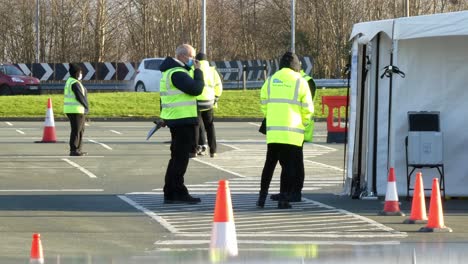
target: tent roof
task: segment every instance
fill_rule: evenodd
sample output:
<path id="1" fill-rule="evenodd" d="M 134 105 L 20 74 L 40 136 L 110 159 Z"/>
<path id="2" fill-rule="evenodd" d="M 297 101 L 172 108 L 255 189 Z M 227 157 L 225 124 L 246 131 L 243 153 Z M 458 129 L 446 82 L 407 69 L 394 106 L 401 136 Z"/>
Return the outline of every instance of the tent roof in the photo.
<path id="1" fill-rule="evenodd" d="M 463 11 L 459 12 L 455 12 L 411 17 L 406 17 L 386 20 L 374 21 L 359 23 L 354 25 L 350 38 L 351 39 L 362 36 L 369 40 L 375 37 L 378 33 L 383 32 L 395 40 L 421 38 L 427 37 L 450 36 L 468 35 L 468 11 Z"/>

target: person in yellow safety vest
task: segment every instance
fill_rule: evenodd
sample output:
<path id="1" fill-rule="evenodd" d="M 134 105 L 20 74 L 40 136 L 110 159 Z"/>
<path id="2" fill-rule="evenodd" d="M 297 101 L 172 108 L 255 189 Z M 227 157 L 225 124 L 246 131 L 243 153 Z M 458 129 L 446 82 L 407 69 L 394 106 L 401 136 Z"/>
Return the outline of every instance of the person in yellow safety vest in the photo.
<path id="1" fill-rule="evenodd" d="M 300 62 L 298 58 L 294 53 L 286 52 L 280 60 L 280 70 L 267 79 L 261 89 L 261 109 L 266 119 L 267 156 L 261 180 L 261 187 L 257 204 L 258 207 L 263 208 L 268 194 L 269 185 L 273 172 L 269 170 L 275 166 L 278 160 L 282 168 L 280 183 L 280 192 L 278 202 L 278 209 L 284 209 L 291 208 L 290 202 L 291 196 L 294 191 L 295 184 L 299 179 L 304 178 L 303 147 L 304 137 L 304 130 L 309 125 L 314 109 L 312 98 L 308 84 L 302 77 L 300 73 Z M 268 162 L 274 162 L 273 166 Z"/>
<path id="2" fill-rule="evenodd" d="M 313 102 L 315 102 L 315 98 L 316 86 L 314 79 L 309 75 L 305 73 L 303 69 L 302 68 L 300 72 L 302 76 L 307 82 L 308 82 L 312 97 Z M 312 142 L 313 140 L 314 126 L 315 122 L 314 121 L 313 116 L 312 116 L 310 125 L 306 128 L 305 135 L 305 141 L 308 142 Z"/>
<path id="3" fill-rule="evenodd" d="M 209 65 L 206 54 L 202 53 L 197 53 L 196 58 L 200 63 L 200 69 L 203 71 L 205 86 L 201 95 L 197 96 L 198 114 L 199 125 L 195 132 L 195 136 L 196 144 L 192 150 L 191 157 L 195 157 L 197 155 L 204 155 L 207 148 L 207 142 L 208 142 L 210 157 L 215 157 L 217 150 L 215 128 L 213 123 L 214 119 L 214 108 L 217 107 L 217 103 L 222 93 L 222 88 L 223 90 L 221 79 L 215 67 Z"/>
<path id="4" fill-rule="evenodd" d="M 70 151 L 69 156 L 82 156 L 88 154 L 82 151 L 82 140 L 85 128 L 85 116 L 88 112 L 87 89 L 81 84 L 82 74 L 82 68 L 77 64 L 70 64 L 69 71 L 70 76 L 67 80 L 64 89 L 64 106 L 63 111 L 67 116 L 70 122 L 71 129 L 69 143 Z"/>
<path id="5" fill-rule="evenodd" d="M 168 163 L 167 170 L 165 175 L 164 196 L 164 203 L 181 203 L 194 204 L 202 202 L 200 198 L 192 197 L 184 183 L 184 176 L 188 166 L 191 148 L 195 141 L 195 127 L 198 123 L 197 114 L 197 104 L 196 97 L 202 93 L 204 85 L 203 76 L 199 62 L 195 60 L 195 50 L 190 44 L 183 44 L 177 47 L 175 54 L 175 58 L 167 57 L 161 64 L 160 69 L 162 73 L 162 77 L 160 83 L 160 90 L 161 112 L 160 117 L 170 130 L 171 136 L 171 157 Z M 192 72 L 192 66 L 195 66 Z"/>

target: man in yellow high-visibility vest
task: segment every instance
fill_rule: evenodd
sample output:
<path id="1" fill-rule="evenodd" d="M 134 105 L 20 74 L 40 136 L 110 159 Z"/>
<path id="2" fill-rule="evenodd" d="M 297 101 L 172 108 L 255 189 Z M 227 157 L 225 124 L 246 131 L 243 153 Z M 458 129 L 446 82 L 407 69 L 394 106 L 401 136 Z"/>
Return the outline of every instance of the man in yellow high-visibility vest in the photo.
<path id="1" fill-rule="evenodd" d="M 195 130 L 196 144 L 192 152 L 191 156 L 194 157 L 197 155 L 204 155 L 207 148 L 207 142 L 208 142 L 210 157 L 215 157 L 217 150 L 216 137 L 214 123 L 214 108 L 217 107 L 217 103 L 222 93 L 222 88 L 223 90 L 221 79 L 215 67 L 210 66 L 205 53 L 197 53 L 196 58 L 200 63 L 200 69 L 203 71 L 205 86 L 201 95 L 197 96 L 199 128 Z"/>
<path id="2" fill-rule="evenodd" d="M 296 183 L 304 176 L 303 149 L 304 135 L 305 128 L 310 124 L 311 117 L 314 111 L 311 93 L 307 81 L 300 75 L 300 62 L 298 58 L 294 53 L 286 52 L 280 60 L 280 70 L 267 79 L 261 89 L 261 109 L 266 119 L 267 156 L 264 169 L 262 172 L 261 187 L 257 206 L 263 208 L 268 192 L 269 184 L 271 180 L 272 172 L 268 171 L 273 167 L 268 163 L 279 161 L 282 168 L 280 190 L 278 202 L 278 208 L 283 209 L 291 208 L 289 202 L 292 194 L 295 190 Z"/>
<path id="3" fill-rule="evenodd" d="M 195 139 L 195 126 L 198 122 L 197 115 L 197 107 L 196 96 L 201 94 L 204 86 L 203 73 L 200 69 L 200 65 L 195 59 L 195 50 L 191 45 L 183 44 L 176 48 L 175 58 L 167 57 L 161 64 L 160 69 L 163 74 L 160 83 L 161 114 L 160 117 L 169 128 L 171 135 L 171 155 L 165 176 L 164 195 L 164 203 L 182 203 L 195 204 L 201 202 L 200 198 L 191 197 L 184 183 L 184 176 L 188 166 L 189 160 L 189 154 Z"/>
<path id="4" fill-rule="evenodd" d="M 83 73 L 81 67 L 77 64 L 70 64 L 69 71 L 70 76 L 67 80 L 64 89 L 64 106 L 63 111 L 67 116 L 70 122 L 71 129 L 69 142 L 70 152 L 69 156 L 83 156 L 88 153 L 82 151 L 82 140 L 85 128 L 85 116 L 88 112 L 87 89 L 82 85 L 81 81 Z"/>

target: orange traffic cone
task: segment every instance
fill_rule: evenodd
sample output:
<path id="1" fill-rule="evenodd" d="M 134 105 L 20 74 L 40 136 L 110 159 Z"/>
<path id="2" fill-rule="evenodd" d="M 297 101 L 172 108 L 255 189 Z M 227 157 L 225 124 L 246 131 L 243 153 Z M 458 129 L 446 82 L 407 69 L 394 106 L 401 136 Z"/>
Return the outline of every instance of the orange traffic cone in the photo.
<path id="1" fill-rule="evenodd" d="M 415 189 L 414 190 L 412 201 L 411 214 L 409 219 L 407 219 L 403 222 L 404 224 L 427 223 L 426 207 L 425 202 L 425 197 L 422 177 L 422 173 L 418 172 L 416 175 Z"/>
<path id="2" fill-rule="evenodd" d="M 382 212 L 380 212 L 380 215 L 393 216 L 404 216 L 404 215 L 400 210 L 396 185 L 396 181 L 395 177 L 394 168 L 390 168 L 388 177 L 388 181 L 386 193 L 385 200 L 384 208 Z"/>
<path id="3" fill-rule="evenodd" d="M 33 233 L 33 238 L 32 243 L 30 257 L 30 264 L 43 264 L 44 262 L 44 260 L 42 246 L 40 238 L 40 234 L 35 233 L 34 235 Z"/>
<path id="4" fill-rule="evenodd" d="M 433 180 L 431 196 L 430 203 L 429 216 L 427 225 L 419 230 L 421 232 L 452 232 L 452 229 L 445 226 L 444 223 L 443 212 L 442 208 L 440 192 L 438 178 L 434 178 Z"/>
<path id="5" fill-rule="evenodd" d="M 57 142 L 56 135 L 54 117 L 51 98 L 48 98 L 47 106 L 46 115 L 44 126 L 43 135 L 42 141 L 36 141 L 36 143 L 55 143 Z"/>
<path id="6" fill-rule="evenodd" d="M 231 201 L 231 197 L 227 180 L 220 180 L 217 192 L 213 223 L 210 246 L 210 255 L 212 260 L 221 260 L 229 256 L 238 256 L 238 251 L 237 240 L 235 227 L 232 206 Z"/>

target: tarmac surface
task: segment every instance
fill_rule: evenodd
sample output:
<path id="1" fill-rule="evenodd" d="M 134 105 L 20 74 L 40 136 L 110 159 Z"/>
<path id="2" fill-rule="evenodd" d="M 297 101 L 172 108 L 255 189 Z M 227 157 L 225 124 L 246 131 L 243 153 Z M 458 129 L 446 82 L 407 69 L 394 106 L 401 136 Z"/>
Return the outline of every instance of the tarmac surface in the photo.
<path id="1" fill-rule="evenodd" d="M 0 233 L 0 263 L 24 263 L 28 261 L 33 233 L 40 233 L 47 263 L 199 263 L 220 262 L 209 258 L 209 247 L 218 179 L 229 180 L 240 256 L 222 260 L 221 263 L 375 263 L 466 263 L 468 252 L 468 202 L 464 200 L 448 200 L 443 203 L 444 224 L 452 229 L 452 233 L 426 233 L 417 231 L 426 224 L 401 224 L 409 216 L 378 216 L 384 205 L 384 197 L 374 200 L 359 200 L 343 194 L 344 170 L 344 144 L 326 144 L 326 123 L 316 122 L 315 142 L 305 144 L 304 151 L 306 176 L 302 202 L 294 204 L 291 210 L 279 210 L 273 201 L 268 200 L 264 210 L 255 207 L 266 150 L 265 137 L 257 132 L 259 122 L 215 122 L 219 148 L 217 157 L 201 156 L 191 160 L 185 179 L 191 194 L 202 199 L 199 205 L 163 205 L 162 189 L 169 153 L 170 135 L 168 129 L 161 129 L 149 141 L 145 140 L 147 133 L 154 125 L 150 122 L 88 122 L 85 130 L 84 149 L 90 155 L 83 157 L 69 157 L 68 150 L 69 123 L 62 121 L 55 122 L 58 143 L 33 143 L 42 139 L 43 121 L 0 121 Z M 279 164 L 270 189 L 271 194 L 279 191 Z M 400 209 L 410 215 L 411 202 L 400 196 Z M 429 210 L 429 199 L 426 204 Z"/>

